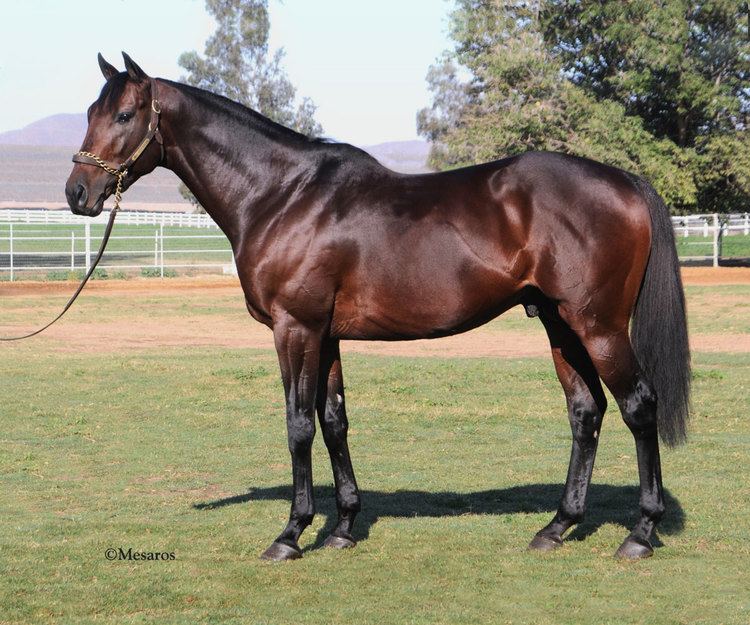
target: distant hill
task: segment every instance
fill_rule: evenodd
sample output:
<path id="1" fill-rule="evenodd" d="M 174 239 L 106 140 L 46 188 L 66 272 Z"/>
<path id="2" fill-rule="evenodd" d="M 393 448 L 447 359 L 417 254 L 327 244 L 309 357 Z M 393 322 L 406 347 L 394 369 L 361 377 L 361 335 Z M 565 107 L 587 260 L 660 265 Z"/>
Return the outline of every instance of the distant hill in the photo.
<path id="1" fill-rule="evenodd" d="M 49 202 L 59 206 L 65 202 L 63 187 L 71 168 L 70 157 L 82 142 L 87 126 L 85 114 L 58 114 L 37 121 L 21 129 L 0 133 L 0 202 Z M 405 173 L 418 173 L 430 171 L 426 165 L 430 144 L 417 140 L 386 143 L 361 147 L 390 169 Z M 179 181 L 175 175 L 165 169 L 157 169 L 153 174 L 140 181 L 129 190 L 127 197 L 130 201 L 143 205 L 150 204 L 184 204 L 185 208 L 189 208 L 178 192 Z"/>
<path id="2" fill-rule="evenodd" d="M 86 114 L 57 114 L 34 122 L 20 129 L 0 133 L 0 145 L 31 146 L 80 146 L 85 135 L 87 124 Z"/>
<path id="3" fill-rule="evenodd" d="M 80 143 L 74 147 L 13 145 L 0 146 L 0 202 L 33 203 L 44 202 L 47 206 L 59 208 L 66 206 L 64 186 L 73 165 L 71 158 Z M 135 204 L 171 204 L 184 205 L 185 210 L 190 208 L 178 192 L 179 180 L 171 171 L 161 168 L 137 182 L 126 194 L 124 204 L 136 208 Z"/>

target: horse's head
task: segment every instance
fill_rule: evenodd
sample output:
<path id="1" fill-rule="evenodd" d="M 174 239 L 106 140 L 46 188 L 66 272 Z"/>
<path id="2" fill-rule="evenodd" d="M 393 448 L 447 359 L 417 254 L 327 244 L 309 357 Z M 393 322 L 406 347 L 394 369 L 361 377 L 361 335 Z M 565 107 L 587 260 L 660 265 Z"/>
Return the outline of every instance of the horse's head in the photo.
<path id="1" fill-rule="evenodd" d="M 117 190 L 118 176 L 114 171 L 128 171 L 122 177 L 122 191 L 128 187 L 140 177 L 152 171 L 162 161 L 161 137 L 158 131 L 158 104 L 154 92 L 156 83 L 123 51 L 126 72 L 119 72 L 99 54 L 98 58 L 100 67 L 106 82 L 98 98 L 88 109 L 88 129 L 79 153 L 74 156 L 75 164 L 66 184 L 65 192 L 71 210 L 76 214 L 94 216 L 101 212 L 105 199 Z"/>

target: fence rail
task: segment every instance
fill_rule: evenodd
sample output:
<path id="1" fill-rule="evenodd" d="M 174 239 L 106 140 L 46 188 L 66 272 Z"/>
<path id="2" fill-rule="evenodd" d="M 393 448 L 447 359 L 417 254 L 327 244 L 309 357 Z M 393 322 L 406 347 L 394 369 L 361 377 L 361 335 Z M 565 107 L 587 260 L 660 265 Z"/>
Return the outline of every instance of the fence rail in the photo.
<path id="1" fill-rule="evenodd" d="M 145 225 L 208 228 L 219 228 L 208 214 L 174 212 L 132 211 L 120 211 L 117 218 L 118 224 L 129 225 Z M 109 212 L 103 212 L 94 218 L 83 218 L 65 210 L 21 209 L 6 209 L 0 211 L 0 223 L 10 223 L 39 224 L 50 225 L 54 224 L 73 225 L 80 225 L 84 219 L 93 224 L 106 224 L 109 217 Z"/>
<path id="2" fill-rule="evenodd" d="M 123 211 L 118 217 L 117 227 L 100 266 L 104 271 L 125 272 L 140 271 L 148 275 L 165 276 L 177 271 L 236 273 L 231 249 L 228 241 L 208 215 L 200 214 Z M 45 277 L 45 272 L 54 272 L 57 278 L 63 273 L 88 270 L 101 241 L 108 213 L 92 219 L 83 219 L 65 211 L 15 210 L 0 210 L 0 279 L 16 280 L 21 276 Z M 718 265 L 733 263 L 750 264 L 750 213 L 677 216 L 672 218 L 681 262 Z"/>
<path id="3" fill-rule="evenodd" d="M 207 215 L 193 215 L 178 213 L 152 213 L 124 212 L 118 216 L 117 226 L 110 239 L 107 250 L 97 270 L 118 274 L 139 271 L 151 276 L 164 276 L 176 271 L 223 273 L 236 273 L 230 243 Z M 99 247 L 108 215 L 87 219 L 55 212 L 28 210 L 0 211 L 0 279 L 15 280 L 22 276 L 62 278 L 72 272 L 88 270 Z"/>
<path id="4" fill-rule="evenodd" d="M 750 213 L 714 214 L 673 216 L 672 221 L 682 262 L 708 262 L 715 267 L 720 265 L 722 260 L 732 259 L 737 262 L 750 263 L 750 240 L 739 240 L 734 237 L 750 237 Z"/>

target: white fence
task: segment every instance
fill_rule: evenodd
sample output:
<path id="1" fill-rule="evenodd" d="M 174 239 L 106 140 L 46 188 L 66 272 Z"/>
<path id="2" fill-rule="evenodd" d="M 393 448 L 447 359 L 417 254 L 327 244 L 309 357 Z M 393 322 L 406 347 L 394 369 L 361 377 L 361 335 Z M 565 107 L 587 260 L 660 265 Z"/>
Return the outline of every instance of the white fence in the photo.
<path id="1" fill-rule="evenodd" d="M 125 225 L 145 225 L 205 228 L 219 228 L 209 215 L 205 214 L 174 212 L 132 211 L 123 211 L 118 212 L 117 223 Z M 44 225 L 56 224 L 79 225 L 85 222 L 97 224 L 106 224 L 109 218 L 109 212 L 103 212 L 93 218 L 78 216 L 67 210 L 7 209 L 0 211 L 0 223 L 46 224 Z"/>
<path id="2" fill-rule="evenodd" d="M 715 214 L 677 216 L 671 217 L 677 240 L 678 248 L 688 245 L 687 252 L 695 249 L 696 253 L 684 253 L 680 254 L 681 261 L 710 261 L 713 266 L 719 266 L 720 260 L 724 256 L 723 251 L 724 243 L 727 237 L 750 235 L 750 213 Z M 679 239 L 690 239 L 683 242 Z"/>
<path id="3" fill-rule="evenodd" d="M 115 272 L 140 271 L 149 275 L 165 276 L 177 271 L 224 273 L 236 272 L 229 243 L 209 215 L 199 214 L 122 211 L 118 216 L 117 224 L 100 267 Z M 56 278 L 62 273 L 87 270 L 96 254 L 109 213 L 104 213 L 93 219 L 76 216 L 66 211 L 17 210 L 0 210 L 0 279 L 14 280 L 23 275 L 44 277 L 44 272 L 56 272 Z M 728 237 L 750 237 L 750 213 L 723 215 L 715 214 L 672 217 L 681 261 L 719 265 L 720 259 L 725 258 L 725 243 L 739 240 Z M 739 255 L 750 257 L 750 238 L 745 245 L 731 247 L 742 250 Z"/>
<path id="4" fill-rule="evenodd" d="M 186 272 L 236 273 L 230 244 L 208 215 L 176 213 L 147 213 L 123 211 L 118 217 L 104 257 L 98 267 L 108 273 L 131 273 L 140 271 L 146 275 L 163 277 L 177 271 Z M 68 273 L 88 270 L 101 242 L 104 226 L 109 217 L 108 213 L 92 219 L 81 218 L 61 211 L 8 210 L 0 212 L 0 277 L 13 281 L 24 275 L 38 277 L 67 277 Z"/>

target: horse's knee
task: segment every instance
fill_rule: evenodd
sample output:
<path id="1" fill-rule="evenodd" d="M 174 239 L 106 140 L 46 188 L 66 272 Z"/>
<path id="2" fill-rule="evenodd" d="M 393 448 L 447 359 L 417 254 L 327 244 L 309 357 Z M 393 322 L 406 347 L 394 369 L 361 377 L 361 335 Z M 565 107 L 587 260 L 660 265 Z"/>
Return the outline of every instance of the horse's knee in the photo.
<path id="1" fill-rule="evenodd" d="M 655 435 L 657 427 L 656 405 L 657 399 L 655 392 L 649 383 L 640 377 L 634 388 L 621 403 L 621 409 L 623 420 L 634 435 Z"/>
<path id="2" fill-rule="evenodd" d="M 580 443 L 585 443 L 595 441 L 598 437 L 602 422 L 604 410 L 596 404 L 592 397 L 572 400 L 569 410 L 569 419 L 574 440 Z"/>
<path id="3" fill-rule="evenodd" d="M 314 421 L 310 415 L 304 412 L 297 413 L 288 415 L 287 422 L 289 451 L 294 455 L 310 452 L 315 434 L 315 426 Z"/>

